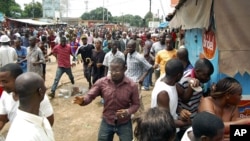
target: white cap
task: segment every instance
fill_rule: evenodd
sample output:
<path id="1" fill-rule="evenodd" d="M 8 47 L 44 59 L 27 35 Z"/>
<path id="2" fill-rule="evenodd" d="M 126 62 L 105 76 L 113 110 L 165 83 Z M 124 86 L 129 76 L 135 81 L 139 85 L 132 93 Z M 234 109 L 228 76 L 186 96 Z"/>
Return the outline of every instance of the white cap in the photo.
<path id="1" fill-rule="evenodd" d="M 6 35 L 2 35 L 0 38 L 0 42 L 9 42 L 10 40 L 10 38 Z"/>
<path id="2" fill-rule="evenodd" d="M 13 34 L 17 37 L 21 37 L 22 36 L 18 33 Z"/>

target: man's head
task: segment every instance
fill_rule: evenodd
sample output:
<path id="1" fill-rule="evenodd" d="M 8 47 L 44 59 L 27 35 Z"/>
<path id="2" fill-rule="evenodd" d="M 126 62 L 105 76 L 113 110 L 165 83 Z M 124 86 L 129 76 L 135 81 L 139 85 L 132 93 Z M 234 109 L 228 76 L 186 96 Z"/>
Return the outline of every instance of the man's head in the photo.
<path id="1" fill-rule="evenodd" d="M 177 59 L 171 59 L 166 63 L 165 68 L 165 72 L 166 78 L 175 79 L 175 82 L 178 82 L 181 78 L 183 75 L 184 67 L 181 61 Z"/>
<path id="2" fill-rule="evenodd" d="M 101 49 L 102 47 L 102 40 L 99 38 L 95 40 L 94 45 L 95 43 L 95 48 L 97 49 Z"/>
<path id="3" fill-rule="evenodd" d="M 179 48 L 177 51 L 177 57 L 181 62 L 182 60 L 183 65 L 184 65 L 191 62 L 189 62 L 188 54 L 188 50 L 185 48 Z"/>
<path id="4" fill-rule="evenodd" d="M 148 32 L 146 35 L 146 37 L 149 41 L 151 38 L 151 33 Z"/>
<path id="5" fill-rule="evenodd" d="M 77 41 L 76 40 L 77 36 L 74 32 L 71 40 L 73 42 Z"/>
<path id="6" fill-rule="evenodd" d="M 169 34 L 168 34 L 165 39 L 166 49 L 168 50 L 172 50 L 173 48 L 173 43 L 172 36 Z"/>
<path id="7" fill-rule="evenodd" d="M 60 43 L 62 47 L 65 47 L 66 45 L 66 37 L 61 37 L 60 39 Z"/>
<path id="8" fill-rule="evenodd" d="M 159 42 L 160 40 L 161 45 L 165 45 L 166 34 L 165 33 L 161 33 L 159 37 Z"/>
<path id="9" fill-rule="evenodd" d="M 172 141 L 175 139 L 176 131 L 176 127 L 173 118 L 168 110 L 163 108 L 155 107 L 156 108 L 151 108 L 136 119 L 135 118 L 136 125 L 134 133 L 135 136 L 138 141 Z"/>
<path id="10" fill-rule="evenodd" d="M 118 48 L 120 48 L 120 42 L 116 40 L 112 42 L 112 52 L 115 53 L 116 53 Z"/>
<path id="11" fill-rule="evenodd" d="M 16 38 L 14 41 L 14 46 L 18 48 L 19 47 L 21 46 L 21 39 L 20 38 Z"/>
<path id="12" fill-rule="evenodd" d="M 112 36 L 110 33 L 107 33 L 106 36 L 107 40 L 110 40 Z"/>
<path id="13" fill-rule="evenodd" d="M 31 36 L 30 38 L 29 36 L 29 41 L 30 47 L 35 47 L 36 43 L 36 37 L 35 36 Z"/>
<path id="14" fill-rule="evenodd" d="M 22 74 L 16 78 L 15 85 L 16 94 L 19 96 L 20 106 L 21 107 L 25 107 L 34 106 L 34 105 L 39 107 L 40 103 L 43 99 L 46 91 L 46 87 L 44 83 L 44 81 L 42 77 L 36 73 L 32 72 L 28 72 Z"/>
<path id="15" fill-rule="evenodd" d="M 133 40 L 129 40 L 128 45 L 127 43 L 127 47 L 128 53 L 132 53 L 135 52 L 136 46 L 136 42 Z"/>
<path id="16" fill-rule="evenodd" d="M 10 63 L 0 68 L 0 83 L 5 91 L 8 93 L 16 91 L 15 90 L 15 80 L 19 75 L 23 73 L 22 69 L 21 68 L 18 64 L 14 63 Z"/>
<path id="17" fill-rule="evenodd" d="M 136 40 L 137 38 L 137 34 L 136 33 L 132 33 L 131 38 L 131 39 Z"/>
<path id="18" fill-rule="evenodd" d="M 126 70 L 125 61 L 123 59 L 119 58 L 115 58 L 111 61 L 110 65 L 111 79 L 116 83 L 118 83 L 122 81 L 124 77 L 124 74 Z"/>
<path id="19" fill-rule="evenodd" d="M 192 122 L 193 134 L 195 138 L 195 141 L 219 141 L 223 140 L 224 134 L 224 124 L 221 118 L 220 118 L 213 114 L 206 112 L 199 112 L 194 118 Z"/>
<path id="20" fill-rule="evenodd" d="M 205 58 L 200 58 L 202 59 L 198 59 L 196 62 L 194 67 L 195 71 L 195 76 L 201 83 L 205 83 L 209 81 L 210 80 L 210 76 L 213 74 L 214 70 L 214 68 L 212 64 L 209 60 Z"/>
<path id="21" fill-rule="evenodd" d="M 128 33 L 124 32 L 123 31 L 122 36 L 125 40 L 127 38 L 127 34 Z"/>
<path id="22" fill-rule="evenodd" d="M 107 47 L 110 49 L 112 48 L 112 41 L 110 40 L 109 39 Z"/>
<path id="23" fill-rule="evenodd" d="M 47 40 L 47 38 L 44 34 L 42 37 L 41 35 L 41 40 L 42 42 L 46 42 Z"/>
<path id="24" fill-rule="evenodd" d="M 27 38 L 29 38 L 30 33 L 29 30 L 26 30 L 24 36 Z"/>
<path id="25" fill-rule="evenodd" d="M 85 45 L 87 44 L 87 36 L 86 35 L 82 35 L 81 39 L 84 46 Z"/>

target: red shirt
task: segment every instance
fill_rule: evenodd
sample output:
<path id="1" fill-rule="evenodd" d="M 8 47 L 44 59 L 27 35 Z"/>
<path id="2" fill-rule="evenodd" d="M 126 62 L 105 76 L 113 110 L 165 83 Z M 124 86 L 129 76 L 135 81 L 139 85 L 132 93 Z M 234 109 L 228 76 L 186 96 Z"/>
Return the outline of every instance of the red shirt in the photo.
<path id="1" fill-rule="evenodd" d="M 0 85 L 0 97 L 1 97 L 3 90 L 3 89 Z"/>
<path id="2" fill-rule="evenodd" d="M 71 48 L 67 43 L 65 46 L 66 47 L 62 47 L 60 43 L 59 45 L 57 45 L 54 47 L 52 52 L 57 56 L 58 67 L 69 68 L 71 68 L 70 57 L 71 53 L 72 55 Z"/>
<path id="3" fill-rule="evenodd" d="M 140 104 L 139 101 L 139 97 L 138 88 L 137 84 L 128 78 L 126 77 L 118 84 L 113 83 L 113 82 L 110 77 L 105 77 L 98 79 L 96 82 L 88 92 L 86 96 L 84 96 L 84 101 L 83 105 L 87 105 L 88 104 L 98 96 L 102 96 L 104 100 L 104 102 L 103 117 L 106 122 L 111 125 L 115 125 L 114 121 L 117 119 L 117 124 L 121 124 L 125 123 L 129 121 L 131 116 L 130 115 L 134 113 L 138 110 Z M 123 118 L 116 117 L 116 111 L 121 109 L 128 109 L 129 116 L 127 116 Z"/>
<path id="4" fill-rule="evenodd" d="M 55 41 L 56 36 L 52 35 L 51 34 L 48 38 L 50 46 L 52 49 L 54 48 L 55 44 L 54 39 Z"/>

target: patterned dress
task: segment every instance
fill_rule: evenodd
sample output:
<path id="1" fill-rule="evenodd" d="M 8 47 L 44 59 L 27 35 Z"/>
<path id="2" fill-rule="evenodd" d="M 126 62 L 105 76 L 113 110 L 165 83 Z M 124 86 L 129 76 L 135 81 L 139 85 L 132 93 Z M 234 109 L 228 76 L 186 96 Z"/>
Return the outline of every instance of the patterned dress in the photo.
<path id="1" fill-rule="evenodd" d="M 33 72 L 37 73 L 41 76 L 43 76 L 43 70 L 42 63 L 46 62 L 45 61 L 45 59 L 43 53 L 39 47 L 35 46 L 34 48 L 30 47 L 27 48 L 27 71 L 29 72 Z M 33 65 L 35 64 L 32 64 L 36 62 L 40 62 L 40 64 L 39 64 Z"/>

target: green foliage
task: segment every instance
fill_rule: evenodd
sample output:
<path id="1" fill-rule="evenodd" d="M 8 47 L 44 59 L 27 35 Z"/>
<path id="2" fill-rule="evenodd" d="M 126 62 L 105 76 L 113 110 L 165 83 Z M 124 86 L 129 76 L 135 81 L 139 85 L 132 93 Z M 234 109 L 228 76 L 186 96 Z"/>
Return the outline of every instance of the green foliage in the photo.
<path id="1" fill-rule="evenodd" d="M 122 22 L 130 24 L 132 26 L 137 26 L 138 27 L 142 25 L 142 18 L 139 16 L 138 15 L 134 16 L 130 14 L 126 14 L 126 15 L 120 17 L 123 19 Z"/>
<path id="2" fill-rule="evenodd" d="M 146 23 L 146 25 L 149 21 L 153 21 L 153 13 L 152 12 L 148 12 L 145 16 L 144 18 Z"/>
<path id="3" fill-rule="evenodd" d="M 130 24 L 132 26 L 138 26 L 136 27 L 142 26 L 142 18 L 140 16 L 136 15 L 136 16 L 129 14 L 124 15 L 120 16 L 115 16 L 113 17 L 111 13 L 108 10 L 108 9 L 104 8 L 104 19 L 106 22 L 107 18 L 107 11 L 108 11 L 108 22 L 112 23 L 121 24 Z M 83 13 L 81 17 L 82 20 L 103 20 L 103 8 L 101 7 L 99 7 L 87 13 Z"/>
<path id="4" fill-rule="evenodd" d="M 12 17 L 16 18 L 21 16 L 21 12 L 22 12 L 20 5 L 15 2 L 15 0 L 0 0 L 0 12 L 4 13 L 7 17 Z"/>
<path id="5" fill-rule="evenodd" d="M 34 18 L 32 17 L 36 18 L 39 18 L 43 16 L 42 4 L 38 2 L 36 2 L 33 4 L 32 2 L 28 4 L 23 5 L 25 6 L 23 13 L 22 12 L 22 17 L 27 18 L 32 18 L 30 17 Z"/>
<path id="6" fill-rule="evenodd" d="M 111 20 L 112 18 L 112 16 L 110 12 L 108 10 L 108 15 L 107 13 L 107 9 L 102 7 L 99 7 L 93 10 L 88 13 L 86 13 L 82 14 L 81 19 L 86 20 L 103 20 L 103 11 L 104 13 L 104 20 L 107 20 L 107 15 L 108 17 L 108 19 Z"/>

